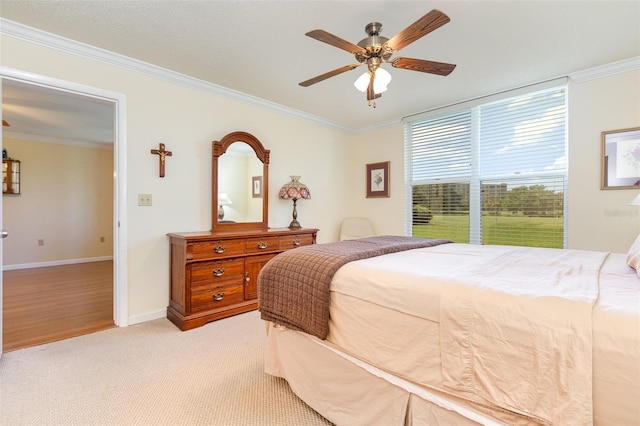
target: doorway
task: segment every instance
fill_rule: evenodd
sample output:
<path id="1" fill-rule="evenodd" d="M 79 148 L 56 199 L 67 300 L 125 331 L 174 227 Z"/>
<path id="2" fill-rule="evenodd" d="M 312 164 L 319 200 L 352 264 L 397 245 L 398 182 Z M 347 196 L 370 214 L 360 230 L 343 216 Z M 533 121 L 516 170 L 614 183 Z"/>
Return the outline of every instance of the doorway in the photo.
<path id="1" fill-rule="evenodd" d="M 112 310 L 111 323 L 120 326 L 128 326 L 127 300 L 126 259 L 126 202 L 124 198 L 126 177 L 125 160 L 124 154 L 126 145 L 125 132 L 126 113 L 125 96 L 90 87 L 6 68 L 0 66 L 0 76 L 3 88 L 8 84 L 21 86 L 26 89 L 44 90 L 47 94 L 45 101 L 39 100 L 39 108 L 54 105 L 53 98 L 61 97 L 74 100 L 83 105 L 79 108 L 71 106 L 71 109 L 87 111 L 96 106 L 106 107 L 110 108 L 111 150 L 112 165 L 108 171 L 110 181 L 111 215 L 108 234 L 101 236 L 101 240 L 108 239 L 112 240 L 112 248 L 107 259 L 90 253 L 87 263 L 108 261 L 112 283 L 110 288 Z M 20 124 L 24 118 L 29 99 L 23 98 L 17 115 L 10 110 L 5 110 L 5 91 L 3 91 L 3 119 L 11 125 L 12 116 L 15 124 L 13 132 L 3 129 L 3 135 L 10 137 L 24 129 Z M 27 262 L 27 266 L 39 266 L 33 270 L 44 268 L 54 268 L 76 263 L 80 256 L 74 255 L 70 257 L 62 255 L 59 259 L 37 259 L 33 265 Z M 53 130 L 53 136 L 38 135 L 43 138 L 60 139 L 59 128 Z M 1 227 L 6 228 L 11 239 L 12 230 L 3 215 Z M 82 142 L 82 138 L 64 137 L 74 142 Z M 0 267 L 7 256 L 6 251 L 0 258 Z M 58 116 L 59 120 L 49 120 L 64 123 L 66 119 Z M 66 126 L 80 127 L 79 122 L 71 120 L 76 123 Z M 2 281 L 0 279 L 0 294 L 4 293 Z M 100 129 L 94 128 L 93 134 L 98 134 Z M 0 209 L 4 210 L 4 203 L 0 202 Z M 1 245 L 6 246 L 7 240 Z M 33 127 L 38 128 L 37 122 Z"/>

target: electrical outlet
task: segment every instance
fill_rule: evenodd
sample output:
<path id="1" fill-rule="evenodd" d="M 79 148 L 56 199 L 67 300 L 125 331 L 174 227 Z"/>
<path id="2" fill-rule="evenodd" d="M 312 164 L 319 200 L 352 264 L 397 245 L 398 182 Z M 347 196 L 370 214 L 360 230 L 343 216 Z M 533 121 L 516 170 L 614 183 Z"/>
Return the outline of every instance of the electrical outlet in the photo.
<path id="1" fill-rule="evenodd" d="M 44 240 L 42 239 L 38 239 L 37 241 L 37 245 L 40 246 L 44 246 Z"/>
<path id="2" fill-rule="evenodd" d="M 152 206 L 152 195 L 150 194 L 138 194 L 138 205 L 141 206 Z"/>

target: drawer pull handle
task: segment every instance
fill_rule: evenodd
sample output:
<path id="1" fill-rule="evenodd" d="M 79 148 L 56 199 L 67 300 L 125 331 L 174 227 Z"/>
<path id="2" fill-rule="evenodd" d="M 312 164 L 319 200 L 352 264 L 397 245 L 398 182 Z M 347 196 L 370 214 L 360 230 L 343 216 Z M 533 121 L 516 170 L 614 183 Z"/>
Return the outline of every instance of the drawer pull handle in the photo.
<path id="1" fill-rule="evenodd" d="M 294 247 L 295 246 L 297 246 L 301 245 L 301 241 L 300 240 L 296 238 L 293 242 Z"/>
<path id="2" fill-rule="evenodd" d="M 248 284 L 251 280 L 249 276 L 249 273 L 247 273 L 249 272 L 245 273 L 245 282 Z"/>
<path id="3" fill-rule="evenodd" d="M 263 241 L 262 241 L 257 244 L 257 248 L 263 250 L 261 249 L 266 249 L 268 247 L 268 243 Z"/>
<path id="4" fill-rule="evenodd" d="M 218 277 L 222 276 L 225 272 L 225 269 L 223 268 L 218 268 L 220 269 L 215 269 L 212 271 L 214 276 Z"/>
<path id="5" fill-rule="evenodd" d="M 224 298 L 225 294 L 224 292 L 220 293 L 217 293 L 212 296 L 215 301 L 220 301 Z"/>
<path id="6" fill-rule="evenodd" d="M 214 248 L 214 252 L 218 254 L 221 254 L 225 252 L 226 248 L 224 245 L 219 245 Z"/>

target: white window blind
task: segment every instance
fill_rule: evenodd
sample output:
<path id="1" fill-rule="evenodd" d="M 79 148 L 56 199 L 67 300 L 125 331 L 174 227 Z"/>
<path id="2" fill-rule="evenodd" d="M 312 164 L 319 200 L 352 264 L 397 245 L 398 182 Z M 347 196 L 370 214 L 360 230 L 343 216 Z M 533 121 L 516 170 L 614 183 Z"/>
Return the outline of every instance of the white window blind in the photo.
<path id="1" fill-rule="evenodd" d="M 479 137 L 480 155 L 480 175 L 506 175 L 548 171 L 559 167 L 564 171 L 566 162 L 565 149 L 565 88 L 560 88 L 496 102 L 480 106 L 480 133 Z"/>
<path id="2" fill-rule="evenodd" d="M 470 110 L 456 113 L 424 122 L 416 122 L 411 125 L 412 153 L 411 157 L 414 182 L 445 179 L 461 177 L 470 177 L 471 170 L 470 129 Z"/>
<path id="3" fill-rule="evenodd" d="M 565 247 L 564 228 L 567 166 L 566 155 L 566 85 L 501 98 L 484 104 L 477 102 L 472 106 L 438 115 L 405 121 L 405 152 L 406 180 L 411 208 L 408 217 L 410 234 L 432 238 L 450 238 L 458 242 L 555 247 Z"/>

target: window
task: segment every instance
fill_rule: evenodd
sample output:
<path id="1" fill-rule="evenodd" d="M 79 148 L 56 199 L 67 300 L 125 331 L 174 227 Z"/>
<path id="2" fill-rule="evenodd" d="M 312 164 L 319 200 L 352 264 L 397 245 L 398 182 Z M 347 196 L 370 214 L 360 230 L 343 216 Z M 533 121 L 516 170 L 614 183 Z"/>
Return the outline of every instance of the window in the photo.
<path id="1" fill-rule="evenodd" d="M 407 234 L 429 238 L 447 238 L 460 242 L 561 248 L 565 246 L 565 203 L 567 180 L 566 141 L 566 85 L 556 86 L 526 93 L 505 95 L 444 112 L 405 119 L 405 165 L 408 197 Z"/>

